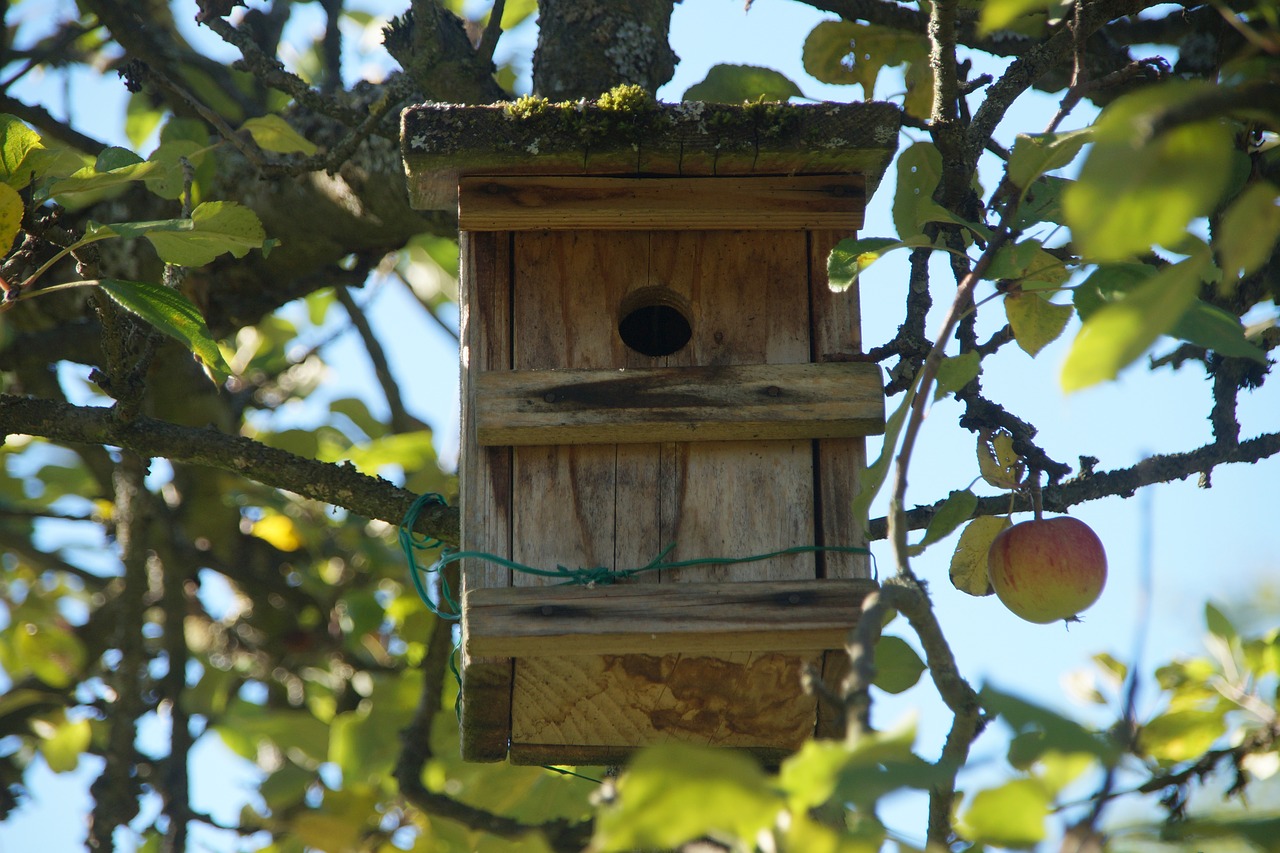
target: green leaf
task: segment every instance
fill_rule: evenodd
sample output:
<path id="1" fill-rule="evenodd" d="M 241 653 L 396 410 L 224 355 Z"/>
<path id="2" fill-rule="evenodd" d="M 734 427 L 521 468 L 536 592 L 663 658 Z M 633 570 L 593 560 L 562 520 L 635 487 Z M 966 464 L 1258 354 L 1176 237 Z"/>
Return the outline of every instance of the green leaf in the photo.
<path id="1" fill-rule="evenodd" d="M 1066 218 L 1062 210 L 1062 194 L 1074 181 L 1054 176 L 1045 176 L 1035 180 L 1025 191 L 1023 199 L 1018 209 L 1016 218 L 1019 229 L 1025 229 L 1032 225 L 1043 222 L 1050 222 L 1062 225 L 1066 225 Z"/>
<path id="2" fill-rule="evenodd" d="M 1271 256 L 1273 247 L 1280 234 L 1280 208 L 1277 204 L 1280 188 L 1266 180 L 1251 184 L 1234 200 L 1224 213 L 1215 232 L 1215 243 L 1225 280 L 1233 290 L 1235 280 L 1260 268 Z"/>
<path id="3" fill-rule="evenodd" d="M 194 170 L 200 165 L 207 147 L 187 140 L 162 142 L 148 158 L 148 163 L 155 163 L 155 168 L 144 175 L 143 180 L 148 189 L 159 197 L 174 200 L 181 198 L 184 190 L 185 178 L 180 158 L 187 158 Z"/>
<path id="4" fill-rule="evenodd" d="M 1011 291 L 1005 296 L 1005 310 L 1008 321 L 1019 347 L 1032 357 L 1036 356 L 1043 348 L 1061 335 L 1074 312 L 1073 306 L 1050 303 L 1040 293 Z"/>
<path id="5" fill-rule="evenodd" d="M 1106 108 L 1095 125 L 1094 145 L 1075 182 L 1065 193 L 1063 201 L 1075 246 L 1090 260 L 1120 260 L 1148 251 L 1152 245 L 1176 246 L 1184 239 L 1190 221 L 1213 211 L 1232 178 L 1235 145 L 1229 128 L 1215 121 L 1178 125 L 1149 139 L 1150 129 L 1171 108 L 1204 91 L 1207 85 L 1179 81 L 1148 87 L 1118 99 Z"/>
<path id="6" fill-rule="evenodd" d="M 1170 335 L 1206 348 L 1225 356 L 1249 358 L 1265 364 L 1265 353 L 1245 337 L 1244 329 L 1238 318 L 1226 311 L 1197 298 L 1169 331 Z M 1073 291 L 1074 305 L 1084 320 L 1103 306 L 1122 300 L 1126 295 L 1157 274 L 1156 268 L 1144 264 L 1130 263 L 1115 263 L 1101 266 Z"/>
<path id="7" fill-rule="evenodd" d="M 913 553 L 920 553 L 928 545 L 943 539 L 971 517 L 978 504 L 978 498 L 970 490 L 953 490 L 930 520 L 922 540 L 912 549 Z"/>
<path id="8" fill-rule="evenodd" d="M 710 69 L 705 78 L 685 91 L 683 100 L 728 103 L 737 103 L 762 99 L 768 101 L 786 101 L 792 97 L 804 97 L 803 93 L 795 83 L 778 71 L 764 67 L 745 65 L 717 64 Z"/>
<path id="9" fill-rule="evenodd" d="M 67 720 L 64 714 L 59 714 L 56 721 L 39 720 L 32 723 L 41 739 L 39 749 L 50 769 L 57 774 L 74 771 L 78 767 L 79 757 L 89 748 L 91 737 L 91 726 L 88 718 L 72 721 Z"/>
<path id="10" fill-rule="evenodd" d="M 41 147 L 41 137 L 17 117 L 7 114 L 0 114 L 0 178 L 12 188 L 16 190 L 22 189 L 29 183 L 31 175 L 21 167 L 30 152 Z"/>
<path id="11" fill-rule="evenodd" d="M 28 622 L 13 625 L 13 650 L 18 668 L 31 673 L 50 687 L 63 688 L 70 686 L 81 674 L 85 661 L 85 649 L 75 635 L 54 625 Z"/>
<path id="12" fill-rule="evenodd" d="M 973 596 L 988 596 L 994 592 L 989 580 L 988 557 L 991 544 L 999 533 L 1011 525 L 1009 518 L 1004 516 L 982 516 L 971 521 L 962 532 L 950 562 L 949 577 L 953 586 L 960 591 Z"/>
<path id="13" fill-rule="evenodd" d="M 314 155 L 318 149 L 315 145 L 292 128 L 279 114 L 269 114 L 262 116 L 251 118 L 244 122 L 241 129 L 249 132 L 257 146 L 266 151 L 281 153 L 297 153 L 307 156 Z"/>
<path id="14" fill-rule="evenodd" d="M 398 466 L 407 471 L 414 471 L 436 462 L 431 430 L 422 430 L 411 432 L 394 434 L 375 439 L 362 446 L 332 451 L 323 451 L 318 454 L 323 461 L 335 462 L 345 460 L 360 470 L 374 476 L 385 466 Z"/>
<path id="15" fill-rule="evenodd" d="M 901 638 L 885 634 L 877 643 L 875 651 L 875 677 L 873 684 L 878 688 L 892 694 L 900 694 L 915 685 L 926 668 L 924 663 L 912 647 Z"/>
<path id="16" fill-rule="evenodd" d="M 1117 759 L 1118 753 L 1114 741 L 1105 735 L 1089 731 L 1074 721 L 1051 710 L 1002 692 L 987 685 L 980 691 L 980 703 L 991 713 L 1000 715 L 1015 732 L 1036 731 L 1044 735 L 1041 744 L 1044 751 L 1050 750 L 1062 753 L 1084 753 L 1096 756 L 1108 765 Z"/>
<path id="17" fill-rule="evenodd" d="M 936 373 L 934 399 L 939 399 L 946 394 L 960 390 L 981 373 L 981 356 L 973 351 L 943 358 Z"/>
<path id="18" fill-rule="evenodd" d="M 1156 717 L 1143 726 L 1139 732 L 1138 745 L 1143 753 L 1161 762 L 1172 763 L 1194 759 L 1208 751 L 1226 733 L 1225 712 L 1219 709 L 1184 708 L 1169 711 Z"/>
<path id="19" fill-rule="evenodd" d="M 231 373 L 199 310 L 176 290 L 154 283 L 108 279 L 104 279 L 98 284 L 115 302 L 183 345 L 202 361 L 204 365 L 222 379 Z"/>
<path id="20" fill-rule="evenodd" d="M 891 238 L 845 238 L 838 242 L 829 255 L 827 264 L 828 286 L 833 292 L 843 292 L 853 285 L 864 270 L 877 260 L 886 252 L 906 245 Z"/>
<path id="21" fill-rule="evenodd" d="M 1204 609 L 1206 627 L 1210 633 L 1229 643 L 1239 639 L 1239 632 L 1228 618 L 1220 609 L 1210 602 L 1206 602 Z"/>
<path id="22" fill-rule="evenodd" d="M 1122 299 L 1102 307 L 1085 319 L 1062 368 L 1061 381 L 1064 390 L 1070 392 L 1115 378 L 1119 371 L 1139 357 L 1160 335 L 1168 333 L 1196 300 L 1203 276 L 1209 265 L 1209 257 L 1206 249 L 1177 264 L 1166 267 L 1132 290 Z"/>
<path id="23" fill-rule="evenodd" d="M 1018 134 L 1008 160 L 1007 174 L 1010 180 L 1025 193 L 1037 178 L 1045 173 L 1068 165 L 1090 139 L 1093 130 L 1087 128 L 1063 133 L 1037 134 Z M 984 12 L 992 7 L 988 3 L 984 8 Z"/>
<path id="24" fill-rule="evenodd" d="M 258 216 L 251 210 L 235 202 L 205 202 L 196 207 L 192 214 L 189 227 L 182 230 L 155 230 L 145 234 L 165 263 L 181 266 L 204 266 L 226 251 L 238 258 L 244 257 L 250 249 L 263 247 L 265 234 Z"/>
<path id="25" fill-rule="evenodd" d="M 149 95 L 142 92 L 131 93 L 127 103 L 125 119 L 125 133 L 131 144 L 140 148 L 157 128 L 164 116 L 164 111 L 156 108 Z"/>
<path id="26" fill-rule="evenodd" d="M 13 187 L 7 184 L 0 184 L 0 256 L 7 255 L 20 229 L 24 210 L 24 206 L 21 196 Z"/>
<path id="27" fill-rule="evenodd" d="M 592 848 L 609 851 L 675 847 L 687 841 L 711 834 L 753 843 L 758 833 L 772 825 L 784 802 L 770 787 L 764 774 L 752 758 L 735 752 L 671 743 L 641 751 L 617 784 L 617 800 L 599 813 Z"/>
<path id="28" fill-rule="evenodd" d="M 921 233 L 921 224 L 926 220 L 925 211 L 937 206 L 932 198 L 941 177 L 942 167 L 941 155 L 932 143 L 917 142 L 904 150 L 899 156 L 897 164 L 897 186 L 892 208 L 894 225 L 900 237 L 907 238 Z"/>
<path id="29" fill-rule="evenodd" d="M 825 21 L 818 24 L 806 38 L 802 52 L 802 62 L 807 73 L 824 83 L 839 85 L 860 84 L 867 99 L 874 97 L 875 84 L 882 67 L 909 63 L 917 65 L 925 62 L 928 53 L 925 43 L 917 37 L 888 28 L 842 21 Z"/>
<path id="30" fill-rule="evenodd" d="M 1265 352 L 1246 338 L 1244 329 L 1239 319 L 1227 311 L 1198 298 L 1175 325 L 1170 334 L 1178 338 L 1214 351 L 1223 356 L 1247 358 L 1264 365 L 1268 362 Z"/>
<path id="31" fill-rule="evenodd" d="M 851 503 L 851 509 L 855 521 L 864 531 L 868 523 L 870 505 L 884 483 L 897 441 L 898 437 L 914 399 L 919 378 L 918 373 L 899 406 L 887 419 L 881 452 L 877 460 L 866 468 L 859 479 L 860 490 Z"/>
<path id="32" fill-rule="evenodd" d="M 1041 783 L 1034 779 L 1017 779 L 996 788 L 980 791 L 972 799 L 960 818 L 960 832 L 968 840 L 980 843 L 1019 848 L 1033 846 L 1045 838 L 1045 821 L 1050 811 L 1051 796 Z"/>

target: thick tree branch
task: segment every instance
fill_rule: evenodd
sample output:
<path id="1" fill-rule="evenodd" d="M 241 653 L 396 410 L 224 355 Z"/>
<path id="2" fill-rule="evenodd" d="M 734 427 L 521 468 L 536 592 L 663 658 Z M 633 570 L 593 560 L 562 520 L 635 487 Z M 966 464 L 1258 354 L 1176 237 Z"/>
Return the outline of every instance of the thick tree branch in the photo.
<path id="1" fill-rule="evenodd" d="M 108 409 L 74 406 L 53 401 L 0 395 L 0 433 L 37 435 L 57 442 L 81 443 L 122 447 L 147 458 L 162 457 L 175 462 L 206 466 L 238 474 L 268 486 L 347 509 L 358 515 L 399 525 L 415 499 L 416 495 L 384 480 L 361 473 L 349 464 L 330 464 L 303 458 L 240 436 L 230 436 L 211 429 L 185 427 L 141 416 L 126 425 L 117 421 Z M 425 506 L 419 514 L 416 530 L 452 545 L 458 544 L 458 513 L 455 507 Z"/>

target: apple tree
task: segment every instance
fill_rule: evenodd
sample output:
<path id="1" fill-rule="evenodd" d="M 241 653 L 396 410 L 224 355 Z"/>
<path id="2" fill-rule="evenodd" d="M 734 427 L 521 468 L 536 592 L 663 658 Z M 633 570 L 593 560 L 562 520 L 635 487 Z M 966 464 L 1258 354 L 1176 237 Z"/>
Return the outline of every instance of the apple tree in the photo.
<path id="1" fill-rule="evenodd" d="M 1279 763 L 1280 631 L 1257 610 L 1205 606 L 1207 649 L 1148 668 L 1100 653 L 1093 709 L 1077 716 L 972 681 L 931 601 L 930 588 L 988 594 L 987 549 L 1016 513 L 1057 513 L 1278 455 L 1280 430 L 1249 420 L 1273 364 L 1280 279 L 1280 19 L 1268 1 L 1160 4 L 1134 0 L 801 0 L 793 10 L 827 13 L 799 45 L 804 75 L 757 64 L 718 63 L 683 98 L 727 102 L 800 98 L 817 83 L 840 88 L 846 100 L 888 99 L 902 112 L 889 216 L 830 254 L 832 286 L 849 287 L 898 262 L 907 280 L 896 330 L 867 338 L 867 358 L 884 366 L 891 411 L 884 444 L 853 506 L 881 555 L 880 584 L 848 642 L 852 673 L 839 691 L 803 684 L 844 713 L 845 738 L 811 741 L 775 769 L 731 753 L 672 746 L 642 752 L 626 767 L 563 772 L 459 761 L 452 625 L 420 599 L 405 564 L 424 537 L 457 545 L 457 511 L 453 476 L 394 359 L 394 335 L 368 311 L 367 290 L 396 291 L 434 336 L 452 335 L 458 259 L 456 219 L 410 209 L 399 154 L 399 110 L 419 102 L 490 103 L 522 95 L 529 51 L 497 49 L 533 39 L 531 91 L 554 102 L 596 98 L 622 84 L 653 94 L 673 76 L 672 2 L 250 0 L 0 3 L 5 22 L 0 114 L 0 384 L 0 613 L 0 817 L 21 813 L 37 768 L 92 776 L 84 841 L 93 850 L 544 850 L 667 848 L 695 842 L 769 850 L 978 850 L 1062 841 L 1062 850 L 1271 849 L 1280 817 L 1262 806 Z M 1032 362 L 1048 394 L 1177 372 L 1205 378 L 1201 399 L 1167 401 L 1204 410 L 1212 440 L 1105 469 L 1091 446 L 1048 445 L 1013 400 L 989 393 L 983 379 L 1004 362 L 1035 356 L 1064 334 L 1072 338 L 1062 364 Z M 936 754 L 919 749 L 911 726 L 873 728 L 873 705 L 920 683 L 948 731 Z M 212 814 L 197 793 L 210 742 L 255 766 L 235 820 Z M 956 430 L 977 448 L 971 485 L 938 481 L 912 462 L 925 430 Z M 122 115 L 57 105 L 56 94 L 101 74 L 129 93 Z M 327 393 L 354 357 L 374 366 L 364 393 Z M 1038 94 L 1057 105 L 1047 121 L 1031 126 L 1021 105 Z M 454 374 L 456 356 L 447 348 L 414 370 Z M 889 815 L 905 791 L 920 802 L 913 825 Z M 946 546 L 950 578 L 917 570 Z M 941 400 L 954 402 L 955 424 L 923 418 Z M 121 126 L 128 145 L 104 141 Z"/>

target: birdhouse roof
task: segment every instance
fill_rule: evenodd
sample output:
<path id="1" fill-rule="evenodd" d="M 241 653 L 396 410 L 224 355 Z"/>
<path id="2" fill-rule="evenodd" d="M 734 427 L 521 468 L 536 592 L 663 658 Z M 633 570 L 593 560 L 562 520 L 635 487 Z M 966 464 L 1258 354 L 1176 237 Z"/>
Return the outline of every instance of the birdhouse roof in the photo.
<path id="1" fill-rule="evenodd" d="M 402 114 L 401 142 L 412 205 L 420 209 L 456 208 L 458 180 L 466 175 L 709 176 L 863 174 L 870 195 L 896 150 L 901 111 L 891 103 L 819 104 L 753 103 L 736 105 L 696 102 L 658 104 L 636 87 L 619 87 L 594 102 L 551 103 L 541 98 L 525 97 L 513 102 L 479 106 L 430 103 L 408 107 Z"/>

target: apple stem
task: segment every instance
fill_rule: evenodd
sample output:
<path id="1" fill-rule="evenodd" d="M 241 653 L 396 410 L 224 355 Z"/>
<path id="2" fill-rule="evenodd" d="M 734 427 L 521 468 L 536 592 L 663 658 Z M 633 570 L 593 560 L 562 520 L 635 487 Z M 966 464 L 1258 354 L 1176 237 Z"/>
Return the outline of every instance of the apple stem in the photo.
<path id="1" fill-rule="evenodd" d="M 1041 472 L 1037 469 L 1033 469 L 1028 472 L 1029 474 L 1028 478 L 1034 519 L 1038 521 L 1042 519 L 1043 509 L 1042 491 L 1041 487 L 1040 476 Z"/>

